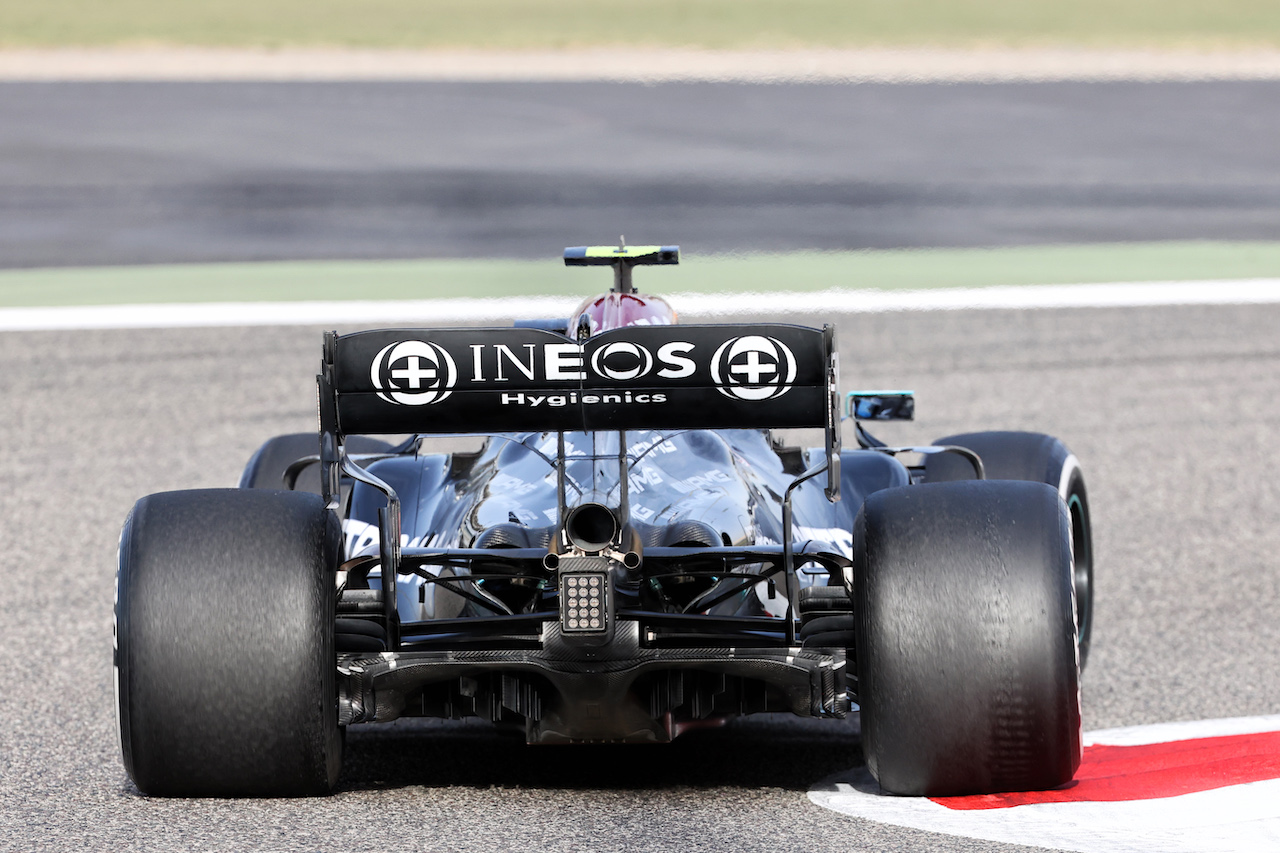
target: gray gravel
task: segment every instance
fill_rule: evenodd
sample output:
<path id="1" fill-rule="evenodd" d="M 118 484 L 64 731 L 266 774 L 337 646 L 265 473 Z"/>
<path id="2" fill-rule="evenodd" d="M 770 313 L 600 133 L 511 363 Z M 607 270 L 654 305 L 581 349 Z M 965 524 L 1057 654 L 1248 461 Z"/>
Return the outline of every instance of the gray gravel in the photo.
<path id="1" fill-rule="evenodd" d="M 116 752 L 110 672 L 111 603 L 117 530 L 133 500 L 150 491 L 233 484 L 254 446 L 274 433 L 313 429 L 318 329 L 257 328 L 129 332 L 11 333 L 0 337 L 1 456 L 5 461 L 0 501 L 8 547 L 1 558 L 0 642 L 5 650 L 0 675 L 0 850 L 132 849 L 370 850 L 1013 850 L 1008 847 L 874 825 L 821 810 L 804 797 L 811 783 L 860 761 L 856 726 L 767 718 L 689 736 L 668 747 L 530 748 L 485 726 L 414 722 L 352 731 L 341 793 L 324 801 L 147 801 L 128 785 Z M 955 431 L 993 427 L 1044 430 L 1062 436 L 1086 466 L 1097 531 L 1097 622 L 1084 691 L 1086 728 L 1280 712 L 1280 485 L 1280 342 L 1280 306 L 1007 312 L 910 313 L 840 318 L 846 383 L 915 387 L 920 421 L 882 429 L 893 442 L 925 441 Z"/>
<path id="2" fill-rule="evenodd" d="M 995 245 L 1172 239 L 1279 239 L 1280 228 L 1280 81 L 1259 82 L 840 85 L 525 83 L 0 83 L 0 267 L 271 259 L 495 256 L 545 258 L 549 246 L 611 243 L 622 232 L 636 241 L 678 240 L 689 252 Z"/>

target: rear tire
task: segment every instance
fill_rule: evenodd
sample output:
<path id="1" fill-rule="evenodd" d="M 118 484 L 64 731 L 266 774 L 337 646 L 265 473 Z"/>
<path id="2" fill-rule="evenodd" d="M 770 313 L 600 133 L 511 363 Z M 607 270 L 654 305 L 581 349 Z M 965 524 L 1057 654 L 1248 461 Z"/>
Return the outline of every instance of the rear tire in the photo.
<path id="1" fill-rule="evenodd" d="M 1049 435 L 1024 432 L 994 431 L 953 435 L 936 440 L 934 445 L 957 445 L 976 452 L 983 462 L 987 479 L 1042 482 L 1054 487 L 1066 505 L 1071 519 L 1074 563 L 1074 584 L 1077 612 L 1077 631 L 1082 668 L 1086 664 L 1090 645 L 1093 603 L 1093 547 L 1088 496 L 1082 471 L 1077 459 L 1061 441 Z M 926 457 L 926 483 L 973 479 L 975 473 L 971 463 L 957 454 L 939 454 Z"/>
<path id="2" fill-rule="evenodd" d="M 1081 758 L 1079 674 L 1072 613 L 1070 526 L 1056 491 L 1042 483 L 968 482 L 894 488 L 870 495 L 858 517 L 855 532 L 855 585 L 858 692 L 866 763 L 884 790 L 895 794 L 943 796 L 1054 788 L 1072 779 Z"/>
<path id="3" fill-rule="evenodd" d="M 159 796 L 299 796 L 327 794 L 336 782 L 342 759 L 342 732 L 337 721 L 334 638 L 336 566 L 342 542 L 338 522 L 316 495 L 256 490 L 203 490 L 155 494 L 138 501 L 127 519 L 120 539 L 116 616 L 116 670 L 121 747 L 126 771 L 143 794 Z"/>

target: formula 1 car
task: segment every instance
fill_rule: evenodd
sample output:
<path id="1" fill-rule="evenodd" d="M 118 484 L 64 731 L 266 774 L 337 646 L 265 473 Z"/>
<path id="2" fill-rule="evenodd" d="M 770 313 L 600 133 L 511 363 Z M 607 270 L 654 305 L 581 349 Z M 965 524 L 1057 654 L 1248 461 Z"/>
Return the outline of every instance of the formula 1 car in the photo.
<path id="1" fill-rule="evenodd" d="M 119 546 L 115 660 L 124 766 L 141 793 L 166 796 L 269 796 L 326 794 L 338 781 L 346 726 L 406 717 L 478 718 L 521 730 L 529 743 L 668 742 L 684 732 L 760 711 L 837 720 L 858 710 L 867 765 L 886 792 L 933 796 L 1050 788 L 1070 781 L 1082 757 L 1078 682 L 1091 628 L 1092 551 L 1087 495 L 1079 463 L 1059 440 L 1040 434 L 995 432 L 949 436 L 928 447 L 889 447 L 872 437 L 862 422 L 912 418 L 915 396 L 905 391 L 857 391 L 840 400 L 834 330 L 780 324 L 678 325 L 668 303 L 633 289 L 633 266 L 678 263 L 678 247 L 583 247 L 566 250 L 566 264 L 611 266 L 615 285 L 567 319 L 500 328 L 392 329 L 325 335 L 319 383 L 319 433 L 273 437 L 250 460 L 238 489 L 168 492 L 140 499 L 125 522 Z M 482 437 L 478 451 L 428 452 L 428 438 L 447 433 Z M 775 429 L 822 428 L 824 447 L 786 447 Z M 842 407 L 861 446 L 842 450 Z"/>

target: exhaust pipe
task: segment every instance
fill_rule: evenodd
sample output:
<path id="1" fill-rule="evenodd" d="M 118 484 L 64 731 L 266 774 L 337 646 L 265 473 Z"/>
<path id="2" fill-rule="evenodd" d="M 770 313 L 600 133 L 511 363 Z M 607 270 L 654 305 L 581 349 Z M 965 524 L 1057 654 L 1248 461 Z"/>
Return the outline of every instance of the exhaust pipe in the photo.
<path id="1" fill-rule="evenodd" d="M 588 553 L 597 553 L 608 548 L 615 542 L 620 529 L 617 519 L 613 512 L 601 503 L 590 502 L 578 505 L 568 512 L 564 525 L 564 532 L 570 544 L 575 548 Z"/>

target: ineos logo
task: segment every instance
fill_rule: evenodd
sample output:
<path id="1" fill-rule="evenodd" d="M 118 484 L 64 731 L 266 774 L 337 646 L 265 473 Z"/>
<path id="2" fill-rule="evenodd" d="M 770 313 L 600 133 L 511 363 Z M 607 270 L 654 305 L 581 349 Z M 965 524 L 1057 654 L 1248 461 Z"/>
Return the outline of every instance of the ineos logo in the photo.
<path id="1" fill-rule="evenodd" d="M 591 359 L 591 367 L 597 375 L 616 381 L 627 381 L 639 378 L 647 374 L 653 366 L 653 358 L 647 349 L 634 343 L 626 341 L 615 341 L 596 350 Z"/>
<path id="2" fill-rule="evenodd" d="M 712 377 L 719 391 L 724 395 L 741 400 L 760 401 L 774 399 L 786 393 L 795 379 L 797 369 L 794 355 L 782 342 L 772 337 L 749 335 L 728 340 L 716 350 L 711 365 Z"/>
<path id="3" fill-rule="evenodd" d="M 379 398 L 391 403 L 413 406 L 432 404 L 448 399 L 457 380 L 457 368 L 450 354 L 438 345 L 427 341 L 409 340 L 389 344 L 378 353 L 371 366 L 370 376 Z"/>

